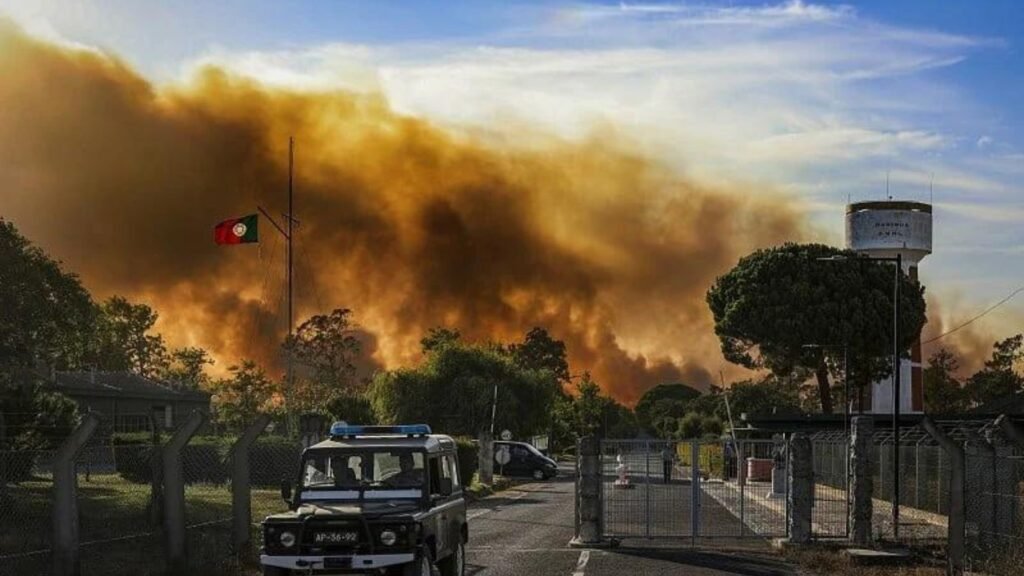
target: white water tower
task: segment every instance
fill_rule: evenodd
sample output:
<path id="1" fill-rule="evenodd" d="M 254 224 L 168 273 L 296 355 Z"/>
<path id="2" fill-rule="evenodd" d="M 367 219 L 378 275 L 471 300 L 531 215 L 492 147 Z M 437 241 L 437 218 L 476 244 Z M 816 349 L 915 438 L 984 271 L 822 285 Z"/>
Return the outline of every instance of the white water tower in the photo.
<path id="1" fill-rule="evenodd" d="M 903 271 L 916 281 L 918 277 L 918 265 L 922 259 L 932 252 L 932 206 L 926 203 L 910 201 L 887 200 L 852 203 L 847 206 L 846 217 L 846 242 L 848 248 L 870 256 L 892 258 L 902 254 Z M 921 413 L 924 407 L 921 345 L 919 340 L 912 345 L 910 360 L 901 361 L 901 402 L 900 411 L 904 413 Z M 875 413 L 892 413 L 892 383 L 889 379 L 872 384 L 871 411 Z"/>

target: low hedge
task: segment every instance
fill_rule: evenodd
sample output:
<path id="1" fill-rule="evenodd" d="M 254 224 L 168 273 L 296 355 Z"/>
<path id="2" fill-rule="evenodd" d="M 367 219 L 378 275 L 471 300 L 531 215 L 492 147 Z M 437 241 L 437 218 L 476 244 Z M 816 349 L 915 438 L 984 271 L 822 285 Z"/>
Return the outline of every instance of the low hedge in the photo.
<path id="1" fill-rule="evenodd" d="M 297 467 L 300 460 L 302 448 L 298 442 L 285 438 L 269 436 L 257 440 L 250 449 L 250 481 L 253 486 L 264 487 L 278 487 L 283 480 L 293 481 L 297 474 Z"/>
<path id="2" fill-rule="evenodd" d="M 0 481 L 15 483 L 23 482 L 31 478 L 37 452 L 26 450 L 24 451 L 0 451 Z"/>
<path id="3" fill-rule="evenodd" d="M 456 438 L 458 464 L 460 472 L 460 478 L 467 483 L 469 479 L 473 478 L 478 469 L 479 459 L 479 445 L 474 441 L 468 438 L 461 438 Z"/>
<path id="4" fill-rule="evenodd" d="M 254 487 L 276 487 L 284 480 L 294 478 L 302 449 L 299 443 L 289 439 L 273 436 L 258 438 L 250 449 L 250 481 Z M 230 480 L 231 468 L 229 456 L 231 446 L 236 439 L 211 436 L 198 436 L 193 438 L 185 448 L 182 455 L 184 481 L 188 484 L 206 483 L 223 484 Z M 159 453 L 159 447 L 152 446 L 152 437 L 149 433 L 116 434 L 111 439 L 115 449 L 116 471 L 128 482 L 148 484 L 152 481 L 152 458 Z"/>

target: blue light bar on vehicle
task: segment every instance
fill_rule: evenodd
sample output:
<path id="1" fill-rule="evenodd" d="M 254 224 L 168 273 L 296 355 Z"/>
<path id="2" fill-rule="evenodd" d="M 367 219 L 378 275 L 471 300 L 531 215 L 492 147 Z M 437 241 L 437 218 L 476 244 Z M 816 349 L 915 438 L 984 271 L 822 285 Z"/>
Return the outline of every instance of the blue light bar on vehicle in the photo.
<path id="1" fill-rule="evenodd" d="M 384 426 L 372 426 L 350 425 L 343 422 L 336 422 L 331 426 L 330 433 L 331 437 L 352 437 L 374 435 L 406 435 L 410 436 L 419 435 L 427 435 L 431 434 L 431 429 L 429 425 L 423 424 Z"/>

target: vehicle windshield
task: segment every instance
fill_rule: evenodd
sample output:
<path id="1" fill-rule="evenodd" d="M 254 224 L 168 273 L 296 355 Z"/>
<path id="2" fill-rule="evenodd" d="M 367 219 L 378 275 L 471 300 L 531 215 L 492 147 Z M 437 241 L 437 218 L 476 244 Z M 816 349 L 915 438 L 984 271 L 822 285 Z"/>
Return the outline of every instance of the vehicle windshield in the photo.
<path id="1" fill-rule="evenodd" d="M 421 496 L 425 480 L 423 453 L 406 449 L 373 449 L 375 450 L 320 451 L 308 453 L 303 461 L 302 490 L 314 491 L 311 497 L 324 497 L 322 491 L 330 491 L 330 497 L 340 499 L 365 497 L 370 498 L 413 498 Z"/>
<path id="2" fill-rule="evenodd" d="M 533 445 L 527 444 L 526 443 L 527 450 L 531 452 L 532 454 L 543 457 L 547 457 L 535 447 Z"/>

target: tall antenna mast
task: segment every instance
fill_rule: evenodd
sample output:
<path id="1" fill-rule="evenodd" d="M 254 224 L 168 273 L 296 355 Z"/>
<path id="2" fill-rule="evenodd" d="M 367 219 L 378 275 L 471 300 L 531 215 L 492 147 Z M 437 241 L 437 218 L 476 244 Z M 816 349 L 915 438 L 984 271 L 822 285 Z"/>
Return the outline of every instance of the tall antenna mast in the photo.
<path id="1" fill-rule="evenodd" d="M 890 189 L 889 185 L 890 181 L 890 171 L 891 170 L 887 169 L 886 178 L 886 195 L 888 200 L 892 200 L 892 197 L 890 193 Z"/>
<path id="2" fill-rule="evenodd" d="M 289 136 L 288 193 L 287 243 L 287 309 L 288 337 L 290 342 L 293 335 L 293 235 L 294 216 L 293 193 L 293 160 L 294 138 Z M 294 383 L 293 354 L 289 347 L 287 358 L 287 387 L 288 399 L 285 404 L 290 414 L 292 408 L 290 404 L 294 396 Z"/>

